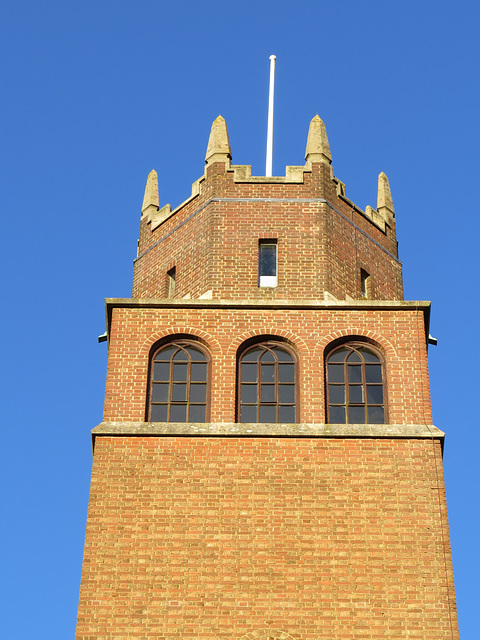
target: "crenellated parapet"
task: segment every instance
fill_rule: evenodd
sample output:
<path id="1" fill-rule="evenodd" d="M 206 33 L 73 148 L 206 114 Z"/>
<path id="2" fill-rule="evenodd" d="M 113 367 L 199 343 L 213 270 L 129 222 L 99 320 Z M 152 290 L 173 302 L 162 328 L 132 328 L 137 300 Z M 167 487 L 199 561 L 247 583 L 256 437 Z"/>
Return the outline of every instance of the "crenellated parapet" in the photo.
<path id="1" fill-rule="evenodd" d="M 345 184 L 333 175 L 332 156 L 325 125 L 318 115 L 310 121 L 303 166 L 287 166 L 284 176 L 254 176 L 250 165 L 232 165 L 232 152 L 225 118 L 219 115 L 212 124 L 206 152 L 204 174 L 192 184 L 191 196 L 173 210 L 169 203 L 160 207 L 157 172 L 151 171 L 148 176 L 142 210 L 137 258 L 135 262 L 134 295 L 145 297 L 164 297 L 171 288 L 164 274 L 175 268 L 176 278 L 175 296 L 200 299 L 207 293 L 214 298 L 252 297 L 264 299 L 281 298 L 355 299 L 362 296 L 360 273 L 376 274 L 369 289 L 369 295 L 377 299 L 401 299 L 403 295 L 395 232 L 395 216 L 388 179 L 384 173 L 379 175 L 376 209 L 368 205 L 364 211 L 346 196 Z M 267 281 L 275 284 L 271 287 L 259 287 L 258 264 L 259 244 L 268 240 L 278 246 L 278 277 Z"/>

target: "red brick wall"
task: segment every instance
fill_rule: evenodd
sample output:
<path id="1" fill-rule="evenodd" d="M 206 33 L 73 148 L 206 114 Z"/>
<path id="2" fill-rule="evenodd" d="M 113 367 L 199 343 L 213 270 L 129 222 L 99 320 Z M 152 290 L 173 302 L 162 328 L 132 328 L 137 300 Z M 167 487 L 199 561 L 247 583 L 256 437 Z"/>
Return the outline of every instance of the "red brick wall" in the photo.
<path id="1" fill-rule="evenodd" d="M 457 638 L 452 574 L 439 441 L 430 440 L 320 439 L 257 438 L 97 437 L 95 450 L 77 633 L 76 640 L 163 639 L 240 639 L 246 633 L 266 628 L 286 631 L 296 640 L 356 640 L 360 639 L 431 640 Z"/>
<path id="2" fill-rule="evenodd" d="M 183 334 L 199 337 L 210 350 L 212 357 L 212 393 L 211 422 L 235 422 L 236 356 L 238 347 L 246 340 L 254 336 L 272 335 L 287 339 L 297 352 L 299 360 L 300 406 L 300 422 L 323 423 L 325 419 L 324 378 L 324 347 L 340 336 L 362 336 L 375 341 L 383 352 L 386 360 L 386 386 L 388 397 L 389 422 L 396 424 L 428 424 L 432 423 L 430 403 L 427 358 L 423 311 L 412 309 L 382 310 L 342 309 L 301 309 L 181 308 L 115 308 L 112 315 L 104 419 L 108 421 L 141 421 L 145 419 L 149 356 L 152 346 L 165 336 Z"/>
<path id="3" fill-rule="evenodd" d="M 227 299 L 250 298 L 323 299 L 325 290 L 339 299 L 360 298 L 360 268 L 372 275 L 372 299 L 403 299 L 401 264 L 391 256 L 398 256 L 394 230 L 388 228 L 383 232 L 336 194 L 335 186 L 325 165 L 314 165 L 311 173 L 304 173 L 304 184 L 266 183 L 234 183 L 232 171 L 225 173 L 223 163 L 218 163 L 208 168 L 207 177 L 201 184 L 201 192 L 153 231 L 144 217 L 141 222 L 139 256 L 135 263 L 133 298 L 162 298 L 166 296 L 165 273 L 175 264 L 177 274 L 176 297 L 181 298 L 188 294 L 195 299 L 211 290 L 214 298 Z M 274 289 L 258 288 L 258 238 L 278 238 L 278 286 Z M 324 198 L 356 226 L 353 226 L 327 204 L 298 201 L 298 199 Z M 229 202 L 207 202 L 212 198 L 235 198 Z M 241 202 L 240 198 L 261 198 L 269 201 Z M 274 198 L 293 199 L 298 202 L 278 202 Z"/>
<path id="4" fill-rule="evenodd" d="M 78 621 L 77 640 L 114 640 L 235 639 L 268 628 L 281 640 L 281 630 L 296 640 L 355 640 L 364 639 L 431 640 L 458 639 L 439 439 L 427 438 L 196 437 L 158 436 L 96 436 Z M 221 162 L 209 167 L 199 193 L 153 232 L 144 217 L 141 222 L 139 258 L 135 264 L 133 295 L 136 299 L 166 297 L 166 271 L 176 266 L 176 297 L 198 297 L 210 290 L 214 299 L 266 302 L 262 306 L 197 302 L 159 306 L 118 301 L 110 305 L 109 353 L 104 420 L 123 423 L 145 421 L 150 352 L 161 340 L 180 335 L 200 340 L 211 352 L 211 422 L 235 422 L 237 351 L 247 339 L 264 336 L 287 340 L 298 356 L 301 423 L 325 423 L 324 352 L 338 338 L 371 340 L 384 354 L 388 422 L 398 425 L 430 425 L 431 419 L 424 314 L 426 308 L 410 305 L 282 304 L 294 300 L 323 300 L 325 290 L 340 299 L 360 298 L 360 268 L 371 274 L 373 300 L 402 300 L 402 279 L 394 228 L 383 232 L 337 194 L 328 166 L 317 164 L 304 175 L 304 184 L 237 182 Z M 278 286 L 274 289 L 258 288 L 258 238 L 278 239 Z M 330 203 L 301 202 L 322 197 Z M 213 198 L 233 198 L 229 202 L 208 201 Z M 240 202 L 239 198 L 258 198 L 256 202 Z"/>

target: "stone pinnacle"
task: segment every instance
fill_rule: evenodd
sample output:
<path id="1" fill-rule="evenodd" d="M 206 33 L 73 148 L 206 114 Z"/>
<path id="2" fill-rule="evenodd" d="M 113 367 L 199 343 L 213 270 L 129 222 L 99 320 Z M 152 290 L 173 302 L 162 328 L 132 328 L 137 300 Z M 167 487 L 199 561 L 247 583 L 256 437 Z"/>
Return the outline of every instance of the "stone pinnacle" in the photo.
<path id="1" fill-rule="evenodd" d="M 157 172 L 153 169 L 149 174 L 147 178 L 146 186 L 145 191 L 142 208 L 142 213 L 146 210 L 151 206 L 154 206 L 157 210 L 159 206 L 158 177 Z"/>
<path id="2" fill-rule="evenodd" d="M 213 162 L 224 162 L 231 159 L 231 151 L 227 127 L 225 119 L 220 114 L 212 124 L 205 160 L 206 164 L 211 164 Z"/>
<path id="3" fill-rule="evenodd" d="M 325 125 L 317 114 L 310 122 L 305 155 L 305 159 L 307 163 L 316 162 L 322 162 L 326 164 L 331 164 L 332 158 L 326 131 Z"/>
<path id="4" fill-rule="evenodd" d="M 392 197 L 388 179 L 385 173 L 381 172 L 378 177 L 377 202 L 377 212 L 386 214 L 391 216 L 389 217 L 394 217 L 394 209 Z"/>

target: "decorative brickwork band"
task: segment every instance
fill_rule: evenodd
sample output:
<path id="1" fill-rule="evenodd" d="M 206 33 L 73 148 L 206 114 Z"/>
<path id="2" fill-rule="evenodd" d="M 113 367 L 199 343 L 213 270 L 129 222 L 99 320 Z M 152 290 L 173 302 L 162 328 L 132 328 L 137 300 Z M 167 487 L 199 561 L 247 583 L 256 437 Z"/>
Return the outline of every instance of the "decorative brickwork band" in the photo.
<path id="1" fill-rule="evenodd" d="M 281 630 L 271 629 L 262 629 L 246 634 L 242 636 L 241 640 L 295 640 L 291 635 L 286 632 Z"/>
<path id="2" fill-rule="evenodd" d="M 139 350 L 139 356 L 148 358 L 151 348 L 163 339 L 179 337 L 194 337 L 198 339 L 207 346 L 212 353 L 222 354 L 222 349 L 220 344 L 217 339 L 205 331 L 190 327 L 171 327 L 158 331 L 150 336 L 142 345 Z"/>

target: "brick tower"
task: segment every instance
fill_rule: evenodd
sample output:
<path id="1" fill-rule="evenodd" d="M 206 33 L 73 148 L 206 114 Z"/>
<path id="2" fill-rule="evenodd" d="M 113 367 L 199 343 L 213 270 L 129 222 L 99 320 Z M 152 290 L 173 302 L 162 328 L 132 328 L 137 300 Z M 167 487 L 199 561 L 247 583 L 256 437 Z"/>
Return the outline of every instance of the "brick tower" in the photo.
<path id="1" fill-rule="evenodd" d="M 305 166 L 288 166 L 284 177 L 253 177 L 249 166 L 233 165 L 225 120 L 219 116 L 212 125 L 204 175 L 193 184 L 192 195 L 172 212 L 169 205 L 160 207 L 156 172 L 149 174 L 142 209 L 132 299 L 107 299 L 109 353 L 104 419 L 93 431 L 94 457 L 76 640 L 217 640 L 351 640 L 368 639 L 451 640 L 458 636 L 442 465 L 443 433 L 432 425 L 427 362 L 429 302 L 403 301 L 401 264 L 398 258 L 393 205 L 387 176 L 379 175 L 377 206 L 363 211 L 346 197 L 344 184 L 333 175 L 330 150 L 324 124 L 317 115 L 309 126 Z"/>

